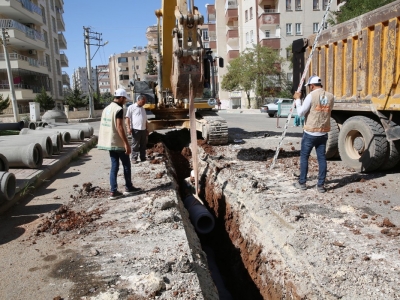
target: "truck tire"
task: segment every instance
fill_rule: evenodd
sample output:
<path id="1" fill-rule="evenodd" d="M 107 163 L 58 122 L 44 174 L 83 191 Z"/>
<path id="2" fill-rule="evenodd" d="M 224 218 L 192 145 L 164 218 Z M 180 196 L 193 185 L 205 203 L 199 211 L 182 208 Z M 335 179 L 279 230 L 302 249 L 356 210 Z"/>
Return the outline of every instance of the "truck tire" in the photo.
<path id="1" fill-rule="evenodd" d="M 339 151 L 342 161 L 349 167 L 354 169 L 359 172 L 366 172 L 378 169 L 382 164 L 384 162 L 387 151 L 387 142 L 384 130 L 380 123 L 365 116 L 354 116 L 345 121 L 339 133 Z"/>
<path id="2" fill-rule="evenodd" d="M 331 117 L 330 120 L 331 129 L 328 134 L 328 138 L 326 146 L 326 157 L 327 159 L 332 158 L 336 156 L 338 152 L 338 143 L 339 131 L 340 133 L 339 127 L 335 119 Z"/>
<path id="3" fill-rule="evenodd" d="M 387 150 L 384 162 L 382 164 L 379 169 L 383 171 L 391 169 L 399 163 L 400 159 L 400 140 L 395 140 L 397 141 L 388 141 Z"/>

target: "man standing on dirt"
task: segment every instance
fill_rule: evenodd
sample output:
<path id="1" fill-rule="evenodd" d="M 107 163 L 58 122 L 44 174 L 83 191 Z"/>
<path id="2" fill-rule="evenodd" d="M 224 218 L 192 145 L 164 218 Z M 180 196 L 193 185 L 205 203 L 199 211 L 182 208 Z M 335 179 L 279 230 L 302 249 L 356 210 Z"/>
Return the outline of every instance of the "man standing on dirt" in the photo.
<path id="1" fill-rule="evenodd" d="M 137 102 L 129 107 L 126 114 L 126 125 L 128 132 L 132 135 L 131 158 L 131 163 L 136 165 L 138 157 L 139 156 L 142 162 L 146 160 L 146 148 L 148 132 L 147 129 L 147 116 L 146 111 L 143 106 L 145 105 L 146 101 L 146 95 L 141 95 L 137 97 Z"/>
<path id="2" fill-rule="evenodd" d="M 307 188 L 306 184 L 308 171 L 308 161 L 311 151 L 315 146 L 319 168 L 317 187 L 317 191 L 323 193 L 327 191 L 324 186 L 327 172 L 327 165 L 325 153 L 326 151 L 326 145 L 330 128 L 330 121 L 331 113 L 334 103 L 334 96 L 330 93 L 322 89 L 321 79 L 316 75 L 310 77 L 306 85 L 310 90 L 302 105 L 300 98 L 302 93 L 297 92 L 293 95 L 296 102 L 296 108 L 299 117 L 305 116 L 305 121 L 303 137 L 301 142 L 300 161 L 300 177 L 298 181 L 294 183 L 295 187 L 302 190 L 306 190 Z"/>
<path id="3" fill-rule="evenodd" d="M 102 112 L 97 149 L 108 150 L 111 158 L 110 182 L 111 188 L 109 199 L 112 200 L 119 198 L 125 195 L 129 195 L 140 190 L 140 189 L 133 187 L 131 179 L 131 166 L 129 160 L 129 154 L 132 152 L 124 130 L 123 123 L 123 104 L 125 104 L 127 100 L 131 100 L 124 89 L 118 89 L 115 91 L 114 100 Z M 122 163 L 125 181 L 125 193 L 118 192 L 117 177 L 119 166 L 119 159 Z"/>

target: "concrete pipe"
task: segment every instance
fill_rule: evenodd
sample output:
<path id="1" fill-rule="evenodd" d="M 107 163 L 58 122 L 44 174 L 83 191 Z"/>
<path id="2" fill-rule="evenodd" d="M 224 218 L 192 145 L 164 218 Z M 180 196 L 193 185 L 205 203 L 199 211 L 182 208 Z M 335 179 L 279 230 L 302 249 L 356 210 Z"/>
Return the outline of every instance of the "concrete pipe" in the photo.
<path id="1" fill-rule="evenodd" d="M 0 170 L 0 200 L 5 200 L 9 201 L 12 200 L 15 195 L 16 185 L 16 179 L 14 174 L 13 173 L 5 172 L 1 172 Z"/>
<path id="2" fill-rule="evenodd" d="M 9 166 L 8 161 L 6 157 L 0 153 L 0 171 L 7 172 L 9 170 Z M 1 148 L 0 151 L 1 153 Z"/>
<path id="3" fill-rule="evenodd" d="M 44 128 L 38 128 L 35 130 L 45 131 L 45 130 L 49 132 L 54 131 L 52 132 L 57 131 L 63 133 L 68 132 L 69 134 L 70 139 L 69 142 L 79 142 L 84 141 L 85 137 L 85 135 L 83 131 L 79 129 L 75 128 L 76 129 L 68 128 L 64 128 L 54 127 L 48 128 L 50 127 L 46 127 Z"/>
<path id="4" fill-rule="evenodd" d="M 200 203 L 193 195 L 188 195 L 184 200 L 184 207 L 188 210 L 190 219 L 195 228 L 198 233 L 203 234 L 208 234 L 213 230 L 215 225 L 215 221 L 212 215 L 205 206 Z"/>
<path id="5" fill-rule="evenodd" d="M 30 130 L 30 129 L 25 128 L 20 131 L 20 135 L 32 135 L 43 136 L 47 136 L 51 138 L 52 144 L 53 149 L 52 154 L 59 154 L 61 151 L 63 147 L 62 138 L 62 133 L 54 131 L 50 132 L 45 132 L 37 130 L 39 129 L 34 130 Z"/>
<path id="6" fill-rule="evenodd" d="M 29 122 L 28 127 L 30 129 L 35 130 L 36 128 L 36 123 L 34 122 Z"/>
<path id="7" fill-rule="evenodd" d="M 55 124 L 50 124 L 47 126 L 58 127 L 56 128 L 75 129 L 79 129 L 83 131 L 86 139 L 92 136 L 94 132 L 94 130 L 92 126 L 88 123 L 82 123 L 76 124 L 66 125 L 63 123 L 53 123 Z"/>
<path id="8" fill-rule="evenodd" d="M 16 145 L 12 146 L 8 145 L 6 146 L 2 146 L 0 150 L 2 154 L 6 157 L 11 168 L 26 167 L 35 169 L 41 167 L 43 163 L 43 153 L 41 145 L 38 143 L 31 143 L 26 146 L 26 142 L 23 148 L 21 145 Z"/>
<path id="9" fill-rule="evenodd" d="M 31 135 L 25 135 L 23 136 L 18 135 L 14 136 L 4 136 L 0 137 L 0 145 L 7 147 L 12 146 L 24 146 L 30 143 L 36 143 L 40 144 L 43 153 L 42 156 L 45 157 L 51 157 L 53 153 L 53 143 L 51 138 L 47 135 L 41 136 L 42 135 L 37 136 Z"/>
<path id="10" fill-rule="evenodd" d="M 70 144 L 71 142 L 71 134 L 67 131 L 63 129 L 57 129 L 46 127 L 39 127 L 34 131 L 39 132 L 44 132 L 49 133 L 56 132 L 60 134 L 61 138 L 63 144 Z"/>
<path id="11" fill-rule="evenodd" d="M 20 130 L 25 127 L 25 125 L 24 121 L 19 121 L 21 122 L 11 123 L 0 123 L 0 130 Z"/>

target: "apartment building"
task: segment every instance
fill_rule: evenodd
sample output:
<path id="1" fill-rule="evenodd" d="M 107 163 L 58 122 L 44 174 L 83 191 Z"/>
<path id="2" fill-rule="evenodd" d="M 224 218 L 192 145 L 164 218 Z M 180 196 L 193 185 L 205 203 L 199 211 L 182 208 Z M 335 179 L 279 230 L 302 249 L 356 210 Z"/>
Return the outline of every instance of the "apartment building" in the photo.
<path id="1" fill-rule="evenodd" d="M 88 72 L 86 67 L 79 67 L 78 69 L 74 69 L 74 72 L 72 76 L 72 87 L 73 89 L 77 88 L 81 90 L 83 95 L 89 95 L 89 91 L 92 95 L 96 93 L 97 93 L 98 89 L 97 84 L 97 79 L 98 77 L 96 68 L 92 67 L 91 72 L 91 81 L 89 82 L 88 76 Z"/>
<path id="2" fill-rule="evenodd" d="M 119 88 L 124 88 L 127 92 L 131 91 L 129 90 L 130 82 L 134 80 L 143 80 L 145 77 L 145 73 L 147 63 L 148 55 L 148 51 L 151 51 L 147 46 L 143 47 L 139 46 L 132 49 L 124 53 L 116 54 L 109 56 L 109 69 L 110 89 L 113 94 L 115 90 Z M 153 55 L 154 60 L 156 55 Z"/>
<path id="3" fill-rule="evenodd" d="M 99 65 L 96 67 L 97 71 L 97 76 L 98 80 L 97 82 L 100 95 L 101 94 L 108 92 L 112 93 L 111 92 L 110 78 L 109 67 L 108 65 Z"/>
<path id="4" fill-rule="evenodd" d="M 63 50 L 67 49 L 67 43 L 63 33 L 65 29 L 65 24 L 63 18 L 63 10 L 64 4 L 63 0 L 11 0 L 7 1 L 0 1 L 0 30 L 4 28 L 8 36 L 7 47 L 13 81 L 19 113 L 29 113 L 29 102 L 32 102 L 43 87 L 56 103 L 56 108 L 63 109 L 63 85 L 69 85 L 69 75 L 62 72 L 62 67 L 68 67 L 68 59 Z M 3 47 L 1 44 L 0 49 L 0 93 L 4 98 L 11 97 L 10 84 L 7 73 L 7 65 Z M 3 112 L 12 114 L 12 105 Z"/>
<path id="5" fill-rule="evenodd" d="M 329 1 L 330 0 L 225 0 L 223 1 L 215 1 L 217 37 L 217 49 L 218 55 L 224 57 L 227 63 L 236 57 L 247 48 L 251 48 L 256 44 L 278 50 L 282 57 L 287 58 L 291 53 L 290 46 L 294 40 L 307 37 L 317 32 Z M 245 96 L 240 92 L 232 92 L 220 91 L 220 98 L 223 100 L 229 99 L 232 108 L 241 107 Z M 288 62 L 281 67 L 290 81 L 292 78 L 292 73 Z M 331 6 L 330 11 L 336 11 L 340 0 L 333 0 Z M 219 81 L 227 71 L 219 71 Z M 323 25 L 328 28 L 328 23 Z"/>

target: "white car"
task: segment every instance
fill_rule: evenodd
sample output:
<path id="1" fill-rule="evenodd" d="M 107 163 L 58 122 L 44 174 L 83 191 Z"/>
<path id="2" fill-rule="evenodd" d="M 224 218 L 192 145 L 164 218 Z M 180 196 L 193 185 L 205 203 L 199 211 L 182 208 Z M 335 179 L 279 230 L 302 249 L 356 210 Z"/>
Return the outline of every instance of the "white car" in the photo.
<path id="1" fill-rule="evenodd" d="M 265 112 L 266 113 L 270 116 L 268 117 L 277 117 L 278 111 L 278 104 L 280 103 L 284 105 L 292 105 L 293 101 L 293 99 L 278 98 L 273 100 L 275 101 L 272 103 L 266 104 L 261 107 L 260 110 L 261 113 Z M 280 117 L 285 116 L 284 114 L 281 114 Z"/>

